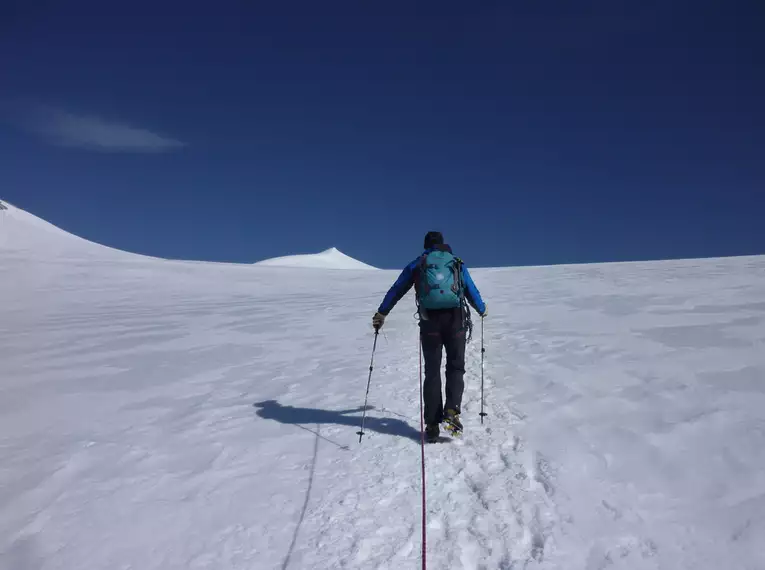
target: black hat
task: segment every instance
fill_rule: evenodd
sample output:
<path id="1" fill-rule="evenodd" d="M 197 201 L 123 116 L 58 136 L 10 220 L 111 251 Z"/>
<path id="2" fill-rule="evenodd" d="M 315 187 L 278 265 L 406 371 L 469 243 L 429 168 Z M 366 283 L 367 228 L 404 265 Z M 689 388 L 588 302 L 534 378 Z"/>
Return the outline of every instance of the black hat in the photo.
<path id="1" fill-rule="evenodd" d="M 444 243 L 444 239 L 442 234 L 437 231 L 429 231 L 426 235 L 424 239 L 424 248 L 427 249 L 431 248 L 437 245 L 440 245 Z"/>

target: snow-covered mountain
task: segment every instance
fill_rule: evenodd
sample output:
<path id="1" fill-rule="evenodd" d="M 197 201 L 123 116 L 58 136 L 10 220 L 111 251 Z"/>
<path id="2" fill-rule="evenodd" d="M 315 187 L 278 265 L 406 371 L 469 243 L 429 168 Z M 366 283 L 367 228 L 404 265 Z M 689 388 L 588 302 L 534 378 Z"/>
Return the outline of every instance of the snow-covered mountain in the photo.
<path id="1" fill-rule="evenodd" d="M 358 439 L 373 338 L 369 320 L 397 271 L 298 271 L 286 267 L 172 262 L 116 252 L 63 233 L 11 206 L 0 215 L 0 570 L 47 570 L 137 568 L 144 570 L 231 569 L 395 569 L 421 567 L 421 501 L 417 327 L 411 297 L 405 297 L 388 318 L 375 355 L 364 440 Z M 471 270 L 490 308 L 486 322 L 485 423 L 480 424 L 480 325 L 468 347 L 463 440 L 426 446 L 428 568 L 588 570 L 765 569 L 765 256 L 664 262 Z"/>
<path id="2" fill-rule="evenodd" d="M 6 202 L 0 201 L 0 249 L 6 256 L 15 255 L 25 258 L 34 257 L 69 259 L 78 258 L 82 259 L 132 256 L 141 257 L 104 246 L 84 239 L 67 232 L 56 226 Z"/>
<path id="3" fill-rule="evenodd" d="M 313 254 L 302 254 L 278 257 L 265 260 L 256 263 L 255 265 L 268 266 L 297 267 L 303 267 L 333 269 L 376 269 L 376 268 L 355 259 L 345 254 L 333 247 L 319 253 Z"/>
<path id="4" fill-rule="evenodd" d="M 0 201 L 0 247 L 8 254 L 13 252 L 22 257 L 54 254 L 62 259 L 121 257 L 129 256 L 147 258 L 147 256 L 139 255 L 111 248 L 86 240 L 67 232 L 56 226 L 6 202 Z M 268 259 L 252 264 L 260 266 L 360 270 L 370 270 L 376 268 L 353 258 L 333 247 L 316 254 L 291 255 Z"/>

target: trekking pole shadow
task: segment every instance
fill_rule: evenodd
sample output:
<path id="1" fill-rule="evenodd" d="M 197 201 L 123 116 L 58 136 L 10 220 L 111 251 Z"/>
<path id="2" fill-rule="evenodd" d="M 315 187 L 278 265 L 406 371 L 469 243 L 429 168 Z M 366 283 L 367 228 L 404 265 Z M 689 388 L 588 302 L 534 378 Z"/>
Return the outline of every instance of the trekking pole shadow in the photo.
<path id="1" fill-rule="evenodd" d="M 295 426 L 308 432 L 314 435 L 319 439 L 326 441 L 334 445 L 340 449 L 345 451 L 349 451 L 350 449 L 348 445 L 343 445 L 332 440 L 324 436 L 319 433 L 319 425 L 317 425 L 317 432 L 311 429 L 299 424 L 294 424 Z"/>
<path id="2" fill-rule="evenodd" d="M 392 410 L 384 407 L 380 409 L 381 412 L 386 413 L 392 414 L 399 417 L 406 419 L 410 419 L 414 420 L 416 418 L 410 418 L 410 416 L 405 415 Z"/>
<path id="3" fill-rule="evenodd" d="M 354 428 L 354 433 L 358 426 L 360 417 L 351 415 L 365 411 L 363 405 L 357 408 L 341 410 L 327 410 L 286 406 L 274 400 L 253 403 L 253 407 L 257 409 L 256 413 L 259 417 L 297 426 L 310 432 L 342 448 L 344 447 L 304 426 L 310 424 L 320 425 L 325 424 L 332 424 Z M 367 416 L 364 429 L 386 435 L 405 438 L 420 443 L 420 432 L 408 423 L 399 419 L 374 417 Z M 375 409 L 371 406 L 366 406 L 366 410 Z"/>

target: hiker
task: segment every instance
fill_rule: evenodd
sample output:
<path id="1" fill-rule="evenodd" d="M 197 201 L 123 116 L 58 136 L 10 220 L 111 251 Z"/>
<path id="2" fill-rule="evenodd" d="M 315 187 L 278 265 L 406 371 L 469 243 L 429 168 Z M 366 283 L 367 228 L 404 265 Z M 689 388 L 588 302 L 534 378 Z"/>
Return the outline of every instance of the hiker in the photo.
<path id="1" fill-rule="evenodd" d="M 460 420 L 461 407 L 464 385 L 466 332 L 470 324 L 470 313 L 465 301 L 484 319 L 487 314 L 487 308 L 463 261 L 455 256 L 440 232 L 430 231 L 425 236 L 423 253 L 406 266 L 383 300 L 372 320 L 375 331 L 383 327 L 386 316 L 414 284 L 419 317 L 420 337 L 425 362 L 424 397 L 424 418 L 426 425 L 426 435 L 429 442 L 437 441 L 440 432 L 439 424 L 444 421 L 448 430 L 456 435 L 461 434 L 463 427 Z M 443 347 L 446 352 L 446 399 L 444 407 L 442 399 L 440 367 Z"/>

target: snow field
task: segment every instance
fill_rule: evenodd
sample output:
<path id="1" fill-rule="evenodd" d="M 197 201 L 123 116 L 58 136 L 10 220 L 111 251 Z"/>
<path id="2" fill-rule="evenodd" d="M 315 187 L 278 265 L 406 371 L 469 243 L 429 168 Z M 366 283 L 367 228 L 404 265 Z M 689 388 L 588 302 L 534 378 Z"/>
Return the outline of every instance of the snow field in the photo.
<path id="1" fill-rule="evenodd" d="M 371 316 L 397 272 L 214 264 L 158 260 L 105 249 L 57 230 L 11 206 L 0 217 L 0 570 L 126 569 L 394 569 L 420 567 L 420 451 L 417 329 L 410 295 L 390 315 L 378 343 L 364 440 L 357 442 L 372 345 Z M 480 424 L 480 320 L 468 347 L 463 439 L 426 446 L 428 568 L 604 570 L 765 569 L 765 346 L 765 257 L 624 264 L 471 270 L 491 312 L 486 322 L 486 420 Z"/>

